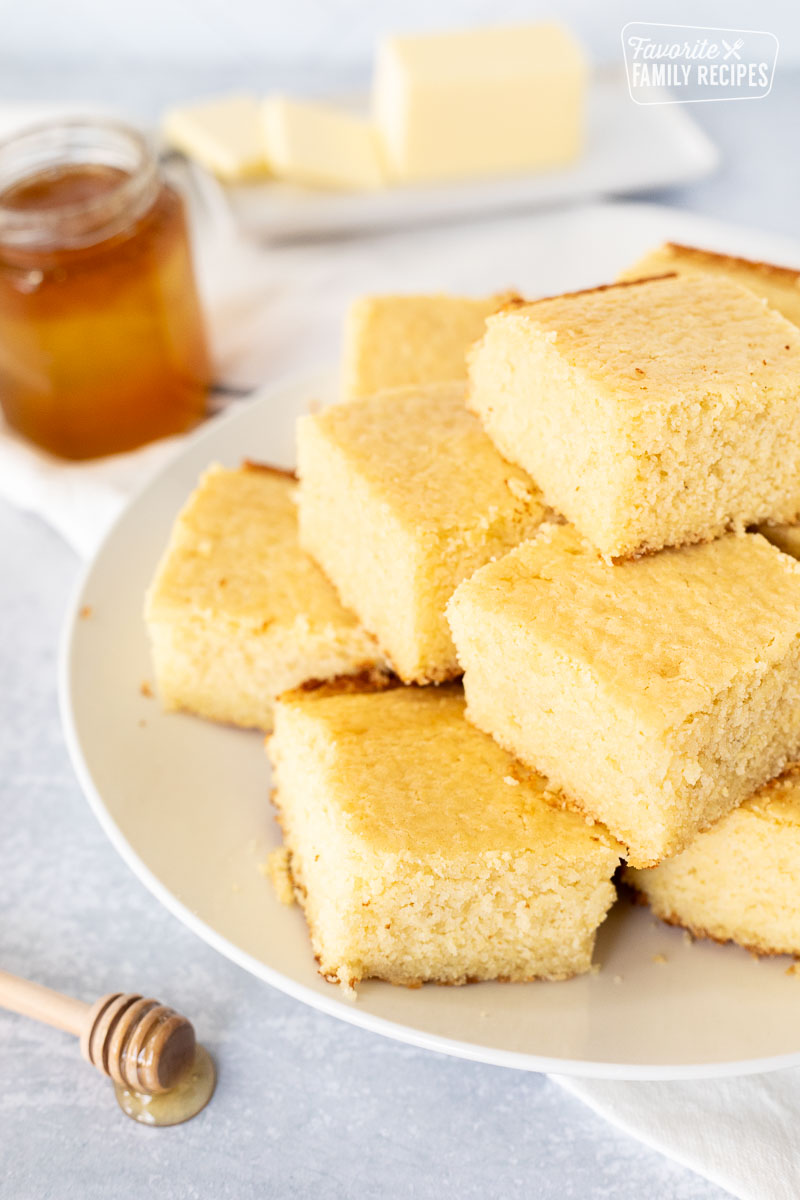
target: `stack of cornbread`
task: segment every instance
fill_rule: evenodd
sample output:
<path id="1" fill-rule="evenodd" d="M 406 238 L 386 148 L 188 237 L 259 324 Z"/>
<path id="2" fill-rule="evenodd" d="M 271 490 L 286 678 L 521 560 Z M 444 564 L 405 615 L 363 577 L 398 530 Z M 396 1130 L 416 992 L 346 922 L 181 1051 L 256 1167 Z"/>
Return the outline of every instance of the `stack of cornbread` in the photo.
<path id="1" fill-rule="evenodd" d="M 800 774 L 800 565 L 791 554 L 800 520 L 800 339 L 797 273 L 668 245 L 606 287 L 526 304 L 518 298 L 374 297 L 354 304 L 346 332 L 344 401 L 298 422 L 298 480 L 254 465 L 209 471 L 181 514 L 148 596 L 146 613 L 164 705 L 273 732 L 268 742 L 284 848 L 281 866 L 304 909 L 320 971 L 348 988 L 370 976 L 401 983 L 563 979 L 590 968 L 595 933 L 614 900 L 617 867 L 661 918 L 766 953 L 800 953 Z"/>

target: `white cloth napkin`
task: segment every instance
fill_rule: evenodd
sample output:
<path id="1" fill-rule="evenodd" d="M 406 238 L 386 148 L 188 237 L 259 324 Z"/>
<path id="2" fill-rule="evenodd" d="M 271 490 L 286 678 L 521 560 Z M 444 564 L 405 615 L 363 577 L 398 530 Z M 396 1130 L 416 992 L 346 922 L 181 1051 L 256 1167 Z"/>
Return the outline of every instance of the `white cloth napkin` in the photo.
<path id="1" fill-rule="evenodd" d="M 800 1069 L 788 1069 L 763 1075 L 690 1082 L 614 1082 L 550 1076 L 556 1082 L 620 1129 L 688 1167 L 741 1200 L 797 1200 L 800 1195 L 800 1146 L 798 1142 L 798 1119 L 800 1115 Z"/>
<path id="2" fill-rule="evenodd" d="M 514 285 L 533 294 L 605 281 L 661 236 L 715 245 L 714 230 L 697 233 L 698 221 L 678 213 L 666 214 L 664 229 L 654 236 L 652 218 L 645 221 L 644 241 L 637 241 L 636 207 L 612 246 L 593 228 L 598 209 L 586 209 L 576 221 L 567 213 L 547 216 L 552 234 L 545 244 L 531 236 L 530 217 L 518 216 L 472 225 L 468 230 L 444 227 L 402 235 L 272 248 L 246 244 L 238 237 L 218 188 L 188 167 L 192 196 L 191 213 L 201 289 L 210 318 L 218 379 L 243 390 L 337 356 L 343 307 L 350 296 L 369 290 L 451 290 L 477 294 Z M 796 1200 L 800 1195 L 800 1165 L 796 1129 L 800 1108 L 800 1070 L 755 1077 L 691 1083 L 634 1083 L 552 1078 L 615 1125 L 745 1200 Z M 86 464 L 63 464 L 28 445 L 0 425 L 0 493 L 17 506 L 37 513 L 57 529 L 82 557 L 90 556 L 128 497 L 180 448 L 183 438 L 170 439 L 134 452 Z M 41 112 L 0 112 L 0 133 Z M 734 240 L 730 246 L 769 259 L 769 248 Z M 692 233 L 684 234 L 682 222 L 692 220 Z M 586 278 L 587 260 L 598 278 Z"/>
<path id="3" fill-rule="evenodd" d="M 63 463 L 29 445 L 6 427 L 0 427 L 0 493 L 16 507 L 35 513 L 51 524 L 82 558 L 90 557 L 131 494 L 179 448 L 183 438 L 169 438 L 136 451 L 86 463 Z"/>

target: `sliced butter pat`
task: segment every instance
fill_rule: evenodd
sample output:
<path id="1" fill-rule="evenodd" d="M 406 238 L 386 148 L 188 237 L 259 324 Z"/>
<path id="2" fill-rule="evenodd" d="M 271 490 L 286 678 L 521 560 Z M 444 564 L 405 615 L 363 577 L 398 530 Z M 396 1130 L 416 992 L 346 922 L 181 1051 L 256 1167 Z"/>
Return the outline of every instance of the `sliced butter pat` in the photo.
<path id="1" fill-rule="evenodd" d="M 165 116 L 162 127 L 165 139 L 174 147 L 198 162 L 219 178 L 231 182 L 262 177 L 269 173 L 265 150 L 259 101 L 245 94 L 209 100 L 169 110 Z"/>
<path id="2" fill-rule="evenodd" d="M 389 37 L 379 45 L 373 91 L 374 114 L 389 175 L 399 181 L 417 181 L 509 173 L 557 166 L 573 160 L 582 148 L 584 97 L 587 69 L 582 49 L 565 28 L 550 23 L 439 34 Z"/>
<path id="3" fill-rule="evenodd" d="M 374 127 L 365 119 L 323 104 L 299 101 L 282 96 L 273 96 L 264 100 L 262 112 L 267 154 L 272 167 L 277 175 L 302 183 L 328 187 L 369 189 L 379 187 L 384 181 Z"/>

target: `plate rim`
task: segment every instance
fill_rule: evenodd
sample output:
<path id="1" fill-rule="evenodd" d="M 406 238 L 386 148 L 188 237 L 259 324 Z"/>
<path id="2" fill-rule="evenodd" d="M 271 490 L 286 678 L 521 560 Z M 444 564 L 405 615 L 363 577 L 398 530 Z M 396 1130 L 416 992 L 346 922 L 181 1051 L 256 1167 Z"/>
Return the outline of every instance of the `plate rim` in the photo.
<path id="1" fill-rule="evenodd" d="M 258 390 L 251 400 L 218 416 L 195 431 L 129 497 L 78 576 L 62 625 L 58 656 L 58 706 L 69 759 L 82 790 L 100 826 L 123 861 L 163 907 L 214 950 L 264 982 L 316 1010 L 363 1029 L 415 1047 L 489 1065 L 579 1078 L 624 1081 L 672 1081 L 738 1077 L 800 1066 L 800 1050 L 764 1058 L 736 1059 L 717 1063 L 633 1064 L 550 1057 L 500 1049 L 426 1032 L 409 1025 L 372 1014 L 353 1001 L 312 990 L 246 952 L 199 917 L 168 889 L 133 849 L 108 810 L 92 776 L 80 740 L 71 699 L 76 634 L 88 586 L 100 560 L 128 512 L 150 488 L 156 486 L 184 456 L 257 405 L 267 408 L 290 390 L 319 391 L 321 378 L 332 378 L 332 369 L 317 366 L 286 374 Z"/>

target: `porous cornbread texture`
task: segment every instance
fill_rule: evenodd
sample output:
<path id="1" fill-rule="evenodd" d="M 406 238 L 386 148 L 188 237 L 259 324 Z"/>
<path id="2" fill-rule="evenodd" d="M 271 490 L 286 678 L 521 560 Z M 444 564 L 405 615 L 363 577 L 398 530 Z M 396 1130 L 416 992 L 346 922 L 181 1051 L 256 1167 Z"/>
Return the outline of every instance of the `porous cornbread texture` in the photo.
<path id="1" fill-rule="evenodd" d="M 469 718 L 600 820 L 628 847 L 630 864 L 647 867 L 685 848 L 697 831 L 711 824 L 798 758 L 800 750 L 800 565 L 755 534 L 733 535 L 614 566 L 606 564 L 571 526 L 546 526 L 539 537 L 483 568 L 459 587 L 447 609 L 464 676 Z"/>
<path id="2" fill-rule="evenodd" d="M 235 471 L 212 465 L 178 517 L 169 542 L 146 599 L 146 618 L 159 692 L 166 709 L 183 709 L 211 719 L 270 730 L 274 698 L 279 692 L 311 678 L 324 678 L 381 667 L 377 645 L 343 606 L 323 573 L 298 546 L 294 479 L 285 473 L 250 463 Z"/>
<path id="3" fill-rule="evenodd" d="M 800 953 L 800 776 L 796 768 L 766 786 L 692 842 L 683 853 L 648 871 L 627 870 L 625 880 L 646 898 L 656 915 L 669 922 L 687 927 L 694 935 L 733 941 L 760 953 Z"/>
<path id="4" fill-rule="evenodd" d="M 283 695 L 277 702 L 275 732 L 268 745 L 276 779 L 275 799 L 299 899 L 303 905 L 321 974 L 348 987 L 369 976 L 411 986 L 427 981 L 461 984 L 474 980 L 563 979 L 589 969 L 595 933 L 615 897 L 611 880 L 622 850 L 601 826 L 546 802 L 545 781 L 526 770 L 464 719 L 461 687 L 428 688 L 404 687 L 366 693 L 333 684 Z"/>
<path id="5" fill-rule="evenodd" d="M 343 364 L 343 399 L 350 399 L 367 396 L 388 388 L 465 379 L 467 374 L 466 355 L 470 347 L 484 333 L 486 318 L 507 304 L 519 299 L 513 291 L 478 299 L 441 294 L 423 295 L 377 295 L 361 297 L 351 304 L 345 322 Z"/>
<path id="6" fill-rule="evenodd" d="M 443 610 L 455 587 L 476 568 L 535 532 L 544 515 L 540 494 L 525 472 L 503 460 L 475 417 L 464 406 L 464 384 L 442 384 L 386 392 L 302 418 L 298 425 L 300 539 L 337 587 L 343 602 L 357 613 L 365 627 L 374 634 L 400 677 L 407 682 L 441 681 L 461 673 Z"/>
<path id="7" fill-rule="evenodd" d="M 620 275 L 620 281 L 630 281 L 670 273 L 687 276 L 706 275 L 721 276 L 748 288 L 796 325 L 800 325 L 800 272 L 793 269 L 669 242 L 650 252 Z"/>
<path id="8" fill-rule="evenodd" d="M 742 524 L 795 521 L 800 509 L 800 330 L 745 289 L 720 277 L 664 278 L 559 297 L 521 306 L 488 318 L 486 334 L 471 353 L 469 406 L 478 414 L 501 452 L 530 471 L 550 504 L 575 524 L 607 558 L 624 558 L 668 546 L 709 539 Z"/>

